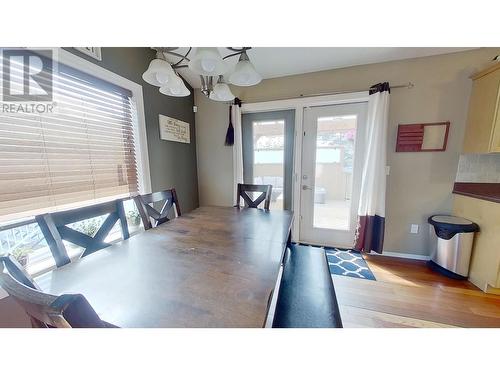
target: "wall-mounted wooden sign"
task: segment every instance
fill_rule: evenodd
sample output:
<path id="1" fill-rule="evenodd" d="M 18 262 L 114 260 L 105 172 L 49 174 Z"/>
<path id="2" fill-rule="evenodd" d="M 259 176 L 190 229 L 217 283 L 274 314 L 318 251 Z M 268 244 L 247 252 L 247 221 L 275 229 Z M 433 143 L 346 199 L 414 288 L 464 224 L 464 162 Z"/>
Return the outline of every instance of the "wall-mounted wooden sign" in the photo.
<path id="1" fill-rule="evenodd" d="M 399 124 L 398 129 L 396 147 L 396 152 L 421 152 L 442 151 L 446 150 L 448 136 L 449 132 L 450 122 L 446 122 L 415 124 Z"/>
<path id="2" fill-rule="evenodd" d="M 190 143 L 190 127 L 189 123 L 163 115 L 159 115 L 159 121 L 160 139 L 170 141 L 185 143 Z"/>

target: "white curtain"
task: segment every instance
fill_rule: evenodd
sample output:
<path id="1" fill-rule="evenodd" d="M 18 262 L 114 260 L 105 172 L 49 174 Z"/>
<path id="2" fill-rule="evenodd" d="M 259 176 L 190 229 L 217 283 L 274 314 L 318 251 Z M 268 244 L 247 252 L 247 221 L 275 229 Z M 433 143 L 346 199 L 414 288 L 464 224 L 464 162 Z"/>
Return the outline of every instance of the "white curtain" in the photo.
<path id="1" fill-rule="evenodd" d="M 235 204 L 237 197 L 237 183 L 243 183 L 243 158 L 242 147 L 241 110 L 240 106 L 236 104 L 237 105 L 232 105 L 231 114 L 234 131 L 233 159 L 233 204 Z"/>
<path id="2" fill-rule="evenodd" d="M 356 250 L 368 252 L 372 251 L 382 252 L 385 224 L 386 172 L 386 159 L 389 99 L 390 93 L 389 83 L 385 82 L 372 86 L 370 90 L 366 131 L 365 152 L 363 166 L 360 198 L 358 210 L 358 222 L 354 247 Z"/>

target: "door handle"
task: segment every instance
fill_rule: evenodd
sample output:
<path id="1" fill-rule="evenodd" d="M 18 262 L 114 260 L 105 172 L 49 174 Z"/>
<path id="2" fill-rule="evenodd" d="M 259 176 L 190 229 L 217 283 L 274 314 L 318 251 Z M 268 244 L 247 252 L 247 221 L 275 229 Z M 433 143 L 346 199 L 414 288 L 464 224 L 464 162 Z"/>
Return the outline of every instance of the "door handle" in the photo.
<path id="1" fill-rule="evenodd" d="M 312 188 L 306 185 L 302 185 L 302 190 L 312 190 Z"/>

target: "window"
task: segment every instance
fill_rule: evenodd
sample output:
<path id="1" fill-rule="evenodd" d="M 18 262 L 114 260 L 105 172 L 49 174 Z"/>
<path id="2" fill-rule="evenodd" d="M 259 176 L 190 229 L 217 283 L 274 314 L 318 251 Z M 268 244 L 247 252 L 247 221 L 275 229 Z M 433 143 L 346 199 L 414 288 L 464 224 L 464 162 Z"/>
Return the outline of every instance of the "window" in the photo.
<path id="1" fill-rule="evenodd" d="M 135 153 L 131 92 L 127 90 L 58 63 L 58 71 L 53 74 L 54 86 L 53 99 L 56 104 L 54 113 L 37 114 L 23 113 L 0 113 L 0 223 L 45 212 L 94 203 L 116 197 L 125 197 L 138 190 L 137 167 Z"/>
<path id="2" fill-rule="evenodd" d="M 15 113 L 0 113 L 0 253 L 10 253 L 17 257 L 31 274 L 38 274 L 54 266 L 54 260 L 37 224 L 30 217 L 41 213 L 63 210 L 128 196 L 132 193 L 148 189 L 147 170 L 140 170 L 145 161 L 135 159 L 141 149 L 140 140 L 145 146 L 145 140 L 140 137 L 137 108 L 142 112 L 142 94 L 135 89 L 137 85 L 87 62 L 81 62 L 82 69 L 90 66 L 100 77 L 110 77 L 109 81 L 59 63 L 53 74 L 54 89 L 52 97 L 57 106 L 53 113 L 43 114 Z M 132 199 L 124 203 L 130 232 L 134 233 L 140 229 L 142 224 Z M 91 234 L 93 229 L 104 217 L 74 224 L 76 229 Z M 73 257 L 79 256 L 81 249 L 74 248 L 67 244 L 68 254 Z M 135 101 L 130 90 L 109 82 L 113 80 L 132 88 L 139 100 Z M 62 51 L 69 62 L 76 59 L 68 53 Z M 21 73 L 21 67 L 13 65 L 11 71 Z M 114 229 L 107 240 L 113 241 Z M 22 219 L 23 225 L 14 223 Z"/>
<path id="3" fill-rule="evenodd" d="M 252 123 L 253 129 L 253 158 L 254 162 L 253 169 L 253 184 L 271 184 L 273 187 L 270 208 L 272 210 L 279 209 L 283 209 L 284 159 L 285 161 L 285 120 L 280 119 L 271 121 L 255 121 Z M 252 198 L 257 198 L 257 194 Z"/>

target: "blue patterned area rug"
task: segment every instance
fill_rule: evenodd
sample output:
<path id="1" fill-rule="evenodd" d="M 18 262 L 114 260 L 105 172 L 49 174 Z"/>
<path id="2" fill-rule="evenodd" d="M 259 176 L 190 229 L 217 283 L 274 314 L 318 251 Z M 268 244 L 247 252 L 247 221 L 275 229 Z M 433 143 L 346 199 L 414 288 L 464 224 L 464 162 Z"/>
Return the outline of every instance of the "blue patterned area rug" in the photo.
<path id="1" fill-rule="evenodd" d="M 356 251 L 351 250 L 326 247 L 319 247 L 324 248 L 327 258 L 331 275 L 339 275 L 371 280 L 377 280 L 366 262 L 363 258 L 361 253 Z M 307 246 L 313 246 L 306 244 L 300 244 Z"/>

